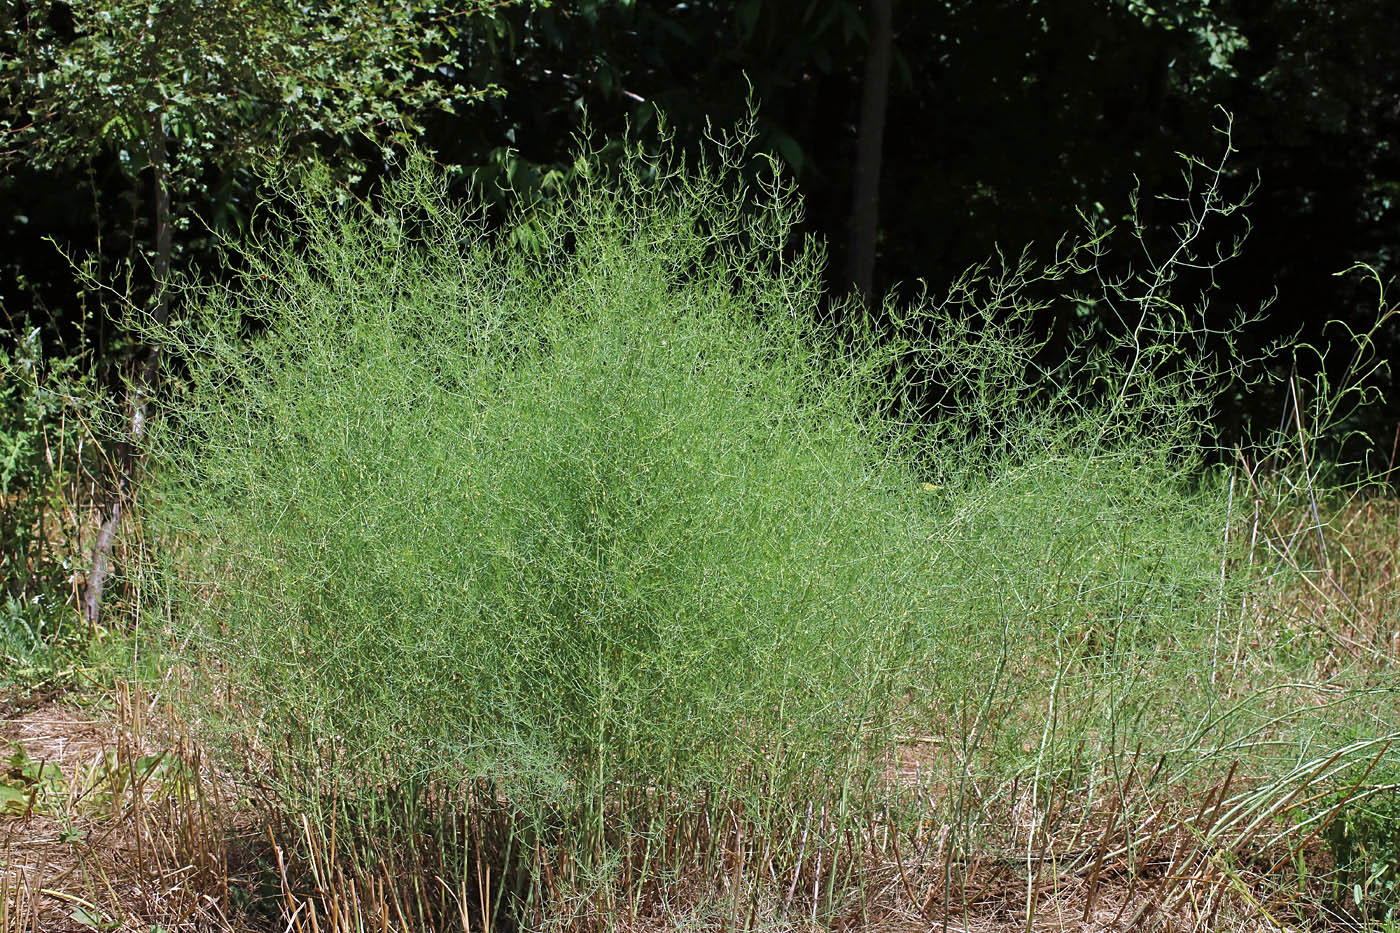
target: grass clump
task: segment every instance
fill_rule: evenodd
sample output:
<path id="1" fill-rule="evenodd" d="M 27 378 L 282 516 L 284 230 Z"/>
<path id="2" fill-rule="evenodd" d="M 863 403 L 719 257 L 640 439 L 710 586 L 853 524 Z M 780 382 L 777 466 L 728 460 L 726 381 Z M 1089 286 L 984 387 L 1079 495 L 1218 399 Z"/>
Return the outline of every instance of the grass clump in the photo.
<path id="1" fill-rule="evenodd" d="M 188 376 L 148 435 L 154 480 L 144 504 L 148 539 L 160 543 L 156 593 L 168 637 L 230 745 L 260 762 L 260 783 L 282 813 L 309 815 L 296 831 L 319 890 L 340 857 L 399 886 L 365 909 L 374 924 L 451 915 L 484 926 L 506 915 L 530 926 L 721 904 L 724 925 L 797 914 L 811 922 L 874 910 L 946 917 L 973 898 L 978 864 L 1017 865 L 1032 915 L 1043 864 L 1099 875 L 1105 861 L 1177 846 L 1181 879 L 1206 877 L 1288 812 L 1302 790 L 1387 750 L 1374 725 L 1376 691 L 1331 695 L 1312 677 L 1326 649 L 1283 622 L 1256 628 L 1270 575 L 1300 565 L 1262 510 L 1262 472 L 1220 465 L 1207 424 L 1214 398 L 1240 371 L 1229 336 L 1180 295 L 1184 278 L 1213 266 L 1197 245 L 1207 224 L 1237 209 L 1221 193 L 1224 166 L 1196 163 L 1173 250 L 1121 281 L 1102 276 L 1103 235 L 1066 245 L 1047 266 L 1022 258 L 972 270 L 943 297 L 900 308 L 821 307 L 821 249 L 788 242 L 800 208 L 780 177 L 744 183 L 742 136 L 694 170 L 639 156 L 608 178 L 583 158 L 577 188 L 529 216 L 531 250 L 451 204 L 434 173 L 412 159 L 372 206 L 343 206 L 313 179 L 289 191 L 267 239 L 231 246 L 241 275 L 232 288 L 191 295 L 185 323 L 154 334 Z M 1048 340 L 1042 321 L 1065 292 L 1099 324 Z"/>

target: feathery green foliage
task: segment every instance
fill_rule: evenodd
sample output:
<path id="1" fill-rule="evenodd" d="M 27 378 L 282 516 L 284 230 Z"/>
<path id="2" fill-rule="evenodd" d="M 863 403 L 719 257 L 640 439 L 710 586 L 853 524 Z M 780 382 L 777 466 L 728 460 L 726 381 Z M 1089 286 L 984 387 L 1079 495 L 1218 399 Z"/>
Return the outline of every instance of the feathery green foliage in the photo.
<path id="1" fill-rule="evenodd" d="M 1155 763 L 1136 790 L 1204 788 L 1238 761 L 1269 779 L 1229 802 L 1240 820 L 1203 829 L 1220 834 L 1271 812 L 1300 784 L 1375 753 L 1353 694 L 1318 709 L 1292 676 L 1313 661 L 1310 646 L 1284 627 L 1245 633 L 1261 573 L 1242 534 L 1242 476 L 1210 466 L 1204 411 L 1238 366 L 1177 287 L 1201 224 L 1230 211 L 1218 165 L 1191 197 L 1179 249 L 1128 282 L 1095 279 L 1102 239 L 1069 246 L 1049 268 L 1020 261 L 972 271 L 946 298 L 865 318 L 846 308 L 818 327 L 820 249 L 788 243 L 799 208 L 780 176 L 746 191 L 737 172 L 745 136 L 720 140 L 718 162 L 690 168 L 640 156 L 607 178 L 582 155 L 574 189 L 528 218 L 535 250 L 522 251 L 449 202 L 431 169 L 411 160 L 372 208 L 344 206 L 311 179 L 264 240 L 237 245 L 239 287 L 195 296 L 198 313 L 149 335 L 185 366 L 189 380 L 148 434 L 157 479 L 145 504 L 177 645 L 237 747 L 266 761 L 281 805 L 345 824 L 366 859 L 383 859 L 406 830 L 435 839 L 432 873 L 500 909 L 562 911 L 587 894 L 595 910 L 691 870 L 724 875 L 728 858 L 762 866 L 764 909 L 838 910 L 856 889 L 880 819 L 919 846 L 933 787 L 946 853 L 1043 845 L 1048 820 L 1126 793 L 1139 760 Z M 1071 339 L 1064 360 L 1044 359 L 1035 283 L 1090 283 L 1124 327 L 1105 350 Z M 944 750 L 916 780 L 899 763 L 910 735 L 930 738 Z M 1036 818 L 1027 839 L 998 819 L 1024 780 Z"/>

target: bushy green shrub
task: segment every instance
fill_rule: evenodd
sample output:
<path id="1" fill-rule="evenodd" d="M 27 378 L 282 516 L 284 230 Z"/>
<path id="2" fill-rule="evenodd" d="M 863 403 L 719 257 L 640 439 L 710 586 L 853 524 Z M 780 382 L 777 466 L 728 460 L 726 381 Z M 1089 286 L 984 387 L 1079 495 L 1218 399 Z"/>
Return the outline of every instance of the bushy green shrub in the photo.
<path id="1" fill-rule="evenodd" d="M 917 576 L 926 559 L 918 514 L 908 506 L 922 489 L 911 467 L 886 455 L 858 406 L 867 374 L 825 350 L 807 323 L 819 273 L 815 254 L 783 259 L 786 201 L 751 214 L 704 180 L 663 189 L 637 185 L 624 196 L 590 186 L 541 224 L 551 248 L 531 259 L 484 235 L 444 201 L 437 182 L 415 165 L 385 194 L 374 215 L 303 204 L 302 238 L 245 256 L 251 270 L 240 292 L 207 296 L 200 324 L 176 335 L 173 350 L 190 364 L 191 388 L 151 436 L 160 478 L 149 504 L 156 528 L 171 541 L 182 623 L 198 631 L 279 755 L 328 757 L 347 789 L 488 780 L 513 804 L 532 812 L 589 813 L 631 789 L 743 797 L 805 788 L 825 795 L 876 764 L 894 700 L 893 680 L 916 636 Z"/>
<path id="2" fill-rule="evenodd" d="M 973 270 L 942 299 L 900 308 L 821 307 L 821 249 L 788 241 L 800 208 L 778 178 L 755 190 L 735 169 L 743 152 L 722 147 L 719 164 L 690 169 L 640 157 L 605 179 L 582 158 L 576 188 L 529 217 L 531 250 L 452 205 L 432 172 L 412 160 L 372 206 L 345 206 L 311 182 L 290 191 L 267 239 L 232 245 L 240 277 L 232 288 L 190 294 L 183 325 L 152 333 L 188 377 L 147 433 L 154 479 L 143 505 L 161 569 L 152 592 L 212 717 L 271 767 L 264 779 L 287 810 L 359 815 L 359 833 L 394 839 L 433 820 L 449 890 L 481 874 L 474 817 L 489 810 L 508 827 L 495 878 L 517 857 L 515 895 L 535 897 L 546 842 L 573 867 L 648 866 L 719 865 L 741 843 L 812 905 L 835 903 L 872 819 L 894 821 L 911 787 L 889 778 L 899 742 L 914 734 L 942 740 L 934 771 L 950 846 L 968 846 L 999 812 L 993 798 L 1022 779 L 1094 802 L 1141 757 L 1166 781 L 1212 780 L 1240 755 L 1292 774 L 1276 737 L 1308 749 L 1322 734 L 1304 715 L 1277 711 L 1276 681 L 1298 655 L 1291 633 L 1253 639 L 1283 662 L 1243 660 L 1247 599 L 1261 569 L 1244 559 L 1238 474 L 1208 465 L 1210 403 L 1238 367 L 1228 335 L 1207 330 L 1203 310 L 1172 294 L 1203 223 L 1233 209 L 1219 194 L 1220 166 L 1179 230 L 1183 248 L 1129 281 L 1106 281 L 1095 272 L 1104 243 L 1093 236 L 1042 267 L 1025 258 Z M 1045 286 L 1071 291 L 1087 281 L 1123 326 L 1111 335 L 1070 334 L 1062 360 L 1045 358 Z"/>

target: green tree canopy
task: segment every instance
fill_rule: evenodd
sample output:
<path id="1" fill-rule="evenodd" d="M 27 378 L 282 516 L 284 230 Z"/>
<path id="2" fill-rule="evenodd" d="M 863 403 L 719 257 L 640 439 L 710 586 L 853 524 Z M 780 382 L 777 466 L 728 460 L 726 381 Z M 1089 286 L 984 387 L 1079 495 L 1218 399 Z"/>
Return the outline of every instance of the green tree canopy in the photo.
<path id="1" fill-rule="evenodd" d="M 71 3 L 26 4 L 6 30 L 7 152 L 23 155 L 40 168 L 91 159 L 102 147 L 115 147 L 134 173 L 163 160 L 186 175 L 213 162 L 228 167 L 286 138 L 304 141 L 342 137 L 357 131 L 413 132 L 424 110 L 449 109 L 492 92 L 441 79 L 440 67 L 454 38 L 471 17 L 504 4 L 490 0 L 465 0 L 449 8 L 432 2 L 316 0 L 298 4 L 269 0 L 77 0 Z M 169 154 L 151 150 L 153 135 L 161 133 L 180 145 Z"/>
<path id="2" fill-rule="evenodd" d="M 416 132 L 420 113 L 435 108 L 448 110 L 490 92 L 491 88 L 466 89 L 441 68 L 451 42 L 471 17 L 508 4 L 486 0 L 465 0 L 450 8 L 433 3 L 386 0 L 230 0 L 75 0 L 66 3 L 22 4 L 0 40 L 4 55 L 4 154 L 40 169 L 81 165 L 110 150 L 133 186 L 149 171 L 152 191 L 152 317 L 165 321 L 174 248 L 172 192 L 192 188 L 208 168 L 232 174 L 266 152 L 346 139 L 357 132 L 388 139 Z M 108 504 L 83 602 L 85 616 L 95 622 L 130 473 L 127 464 Z M 160 363 L 159 351 L 152 348 L 137 370 L 128 398 L 130 437 L 139 441 Z"/>

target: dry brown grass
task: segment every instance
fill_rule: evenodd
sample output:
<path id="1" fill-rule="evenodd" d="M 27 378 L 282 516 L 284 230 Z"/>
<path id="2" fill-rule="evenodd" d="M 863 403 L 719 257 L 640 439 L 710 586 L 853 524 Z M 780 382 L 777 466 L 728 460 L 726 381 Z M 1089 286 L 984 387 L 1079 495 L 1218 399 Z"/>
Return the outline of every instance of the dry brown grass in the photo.
<path id="1" fill-rule="evenodd" d="M 51 701 L 0 723 L 0 736 L 7 758 L 20 747 L 49 774 L 59 771 L 63 782 L 48 790 L 36 787 L 25 810 L 0 816 L 0 932 L 15 933 L 34 931 L 231 931 L 220 799 L 200 754 L 140 691 L 122 687 L 108 696 L 88 696 L 87 708 Z"/>
<path id="2" fill-rule="evenodd" d="M 1300 929 L 1297 893 L 1279 875 L 1297 857 L 1322 865 L 1327 856 L 1316 836 L 1267 841 L 1297 794 L 1281 792 L 1274 797 L 1234 775 L 1198 799 L 1112 797 L 1088 813 L 1067 800 L 1049 801 L 1038 815 L 1023 801 L 1004 816 L 1016 845 L 1003 854 L 968 857 L 949 850 L 950 827 L 927 824 L 908 836 L 874 823 L 861 838 L 814 843 L 791 882 L 801 887 L 821 883 L 820 858 L 849 862 L 862 894 L 837 916 L 802 916 L 772 894 L 790 886 L 786 876 L 774 887 L 761 840 L 745 838 L 737 821 L 718 843 L 716 865 L 641 891 L 617 890 L 573 906 L 569 927 L 586 930 L 860 929 L 865 930 L 1261 930 Z M 434 880 L 406 878 L 390 864 L 370 874 L 344 863 L 304 820 L 299 834 L 257 832 L 195 748 L 179 737 L 178 722 L 137 691 L 123 689 L 88 709 L 52 701 L 0 724 L 0 738 L 23 745 L 33 758 L 57 765 L 70 780 L 66 794 L 3 820 L 0 928 L 5 933 L 90 930 L 251 933 L 260 921 L 230 907 L 230 888 L 254 883 L 234 866 L 256 846 L 275 867 L 270 876 L 278 889 L 279 930 L 321 933 L 432 929 L 405 894 Z M 493 924 L 478 891 L 449 891 L 443 895 L 459 909 L 446 929 L 485 930 Z M 1214 823 L 1251 794 L 1264 800 L 1255 819 L 1212 835 Z M 179 764 L 159 773 L 138 764 L 150 755 Z M 1311 909 L 1312 928 L 1344 928 Z M 490 868 L 479 881 L 483 892 L 491 888 Z"/>
<path id="3" fill-rule="evenodd" d="M 1400 661 L 1400 498 L 1359 498 L 1319 515 L 1325 526 L 1322 533 L 1304 530 L 1314 523 L 1310 514 L 1293 512 L 1274 517 L 1272 538 L 1285 559 L 1301 570 L 1293 584 L 1280 590 L 1276 610 L 1295 624 L 1319 633 L 1328 640 L 1333 669 L 1352 665 L 1381 669 Z"/>

